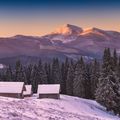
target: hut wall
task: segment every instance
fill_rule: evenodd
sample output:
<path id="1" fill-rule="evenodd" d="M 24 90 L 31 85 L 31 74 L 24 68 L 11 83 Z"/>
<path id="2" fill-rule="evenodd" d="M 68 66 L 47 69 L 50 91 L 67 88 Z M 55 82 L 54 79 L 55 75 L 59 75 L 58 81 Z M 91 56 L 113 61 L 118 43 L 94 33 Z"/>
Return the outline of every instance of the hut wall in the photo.
<path id="1" fill-rule="evenodd" d="M 59 99 L 60 97 L 60 95 L 58 94 L 39 94 L 39 98 L 41 99 L 42 98 L 48 98 Z"/>
<path id="2" fill-rule="evenodd" d="M 0 96 L 6 97 L 19 98 L 24 98 L 23 94 L 21 93 L 0 93 Z"/>

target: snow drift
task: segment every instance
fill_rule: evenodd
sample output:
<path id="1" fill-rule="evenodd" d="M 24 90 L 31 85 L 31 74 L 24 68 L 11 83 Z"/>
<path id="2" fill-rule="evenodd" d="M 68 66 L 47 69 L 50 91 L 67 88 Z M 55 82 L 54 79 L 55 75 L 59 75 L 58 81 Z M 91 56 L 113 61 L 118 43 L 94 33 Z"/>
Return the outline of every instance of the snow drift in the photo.
<path id="1" fill-rule="evenodd" d="M 23 99 L 18 99 L 10 98 L 0 97 L 0 120 L 120 120 L 120 118 L 109 113 L 105 111 L 105 108 L 101 106 L 96 102 L 91 100 L 88 100 L 80 98 L 62 95 L 60 100 L 48 99 L 35 99 L 37 98 L 36 96 Z"/>

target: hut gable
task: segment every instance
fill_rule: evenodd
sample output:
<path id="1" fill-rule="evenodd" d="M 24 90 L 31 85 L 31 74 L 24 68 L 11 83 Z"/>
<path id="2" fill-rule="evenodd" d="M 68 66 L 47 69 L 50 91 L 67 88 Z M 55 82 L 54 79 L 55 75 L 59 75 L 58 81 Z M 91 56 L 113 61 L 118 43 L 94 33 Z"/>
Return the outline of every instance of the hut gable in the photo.
<path id="1" fill-rule="evenodd" d="M 26 91 L 23 92 L 24 96 L 26 97 L 30 97 L 32 94 L 32 85 L 25 85 Z"/>
<path id="2" fill-rule="evenodd" d="M 58 84 L 46 84 L 44 85 L 38 85 L 38 91 L 37 92 L 39 96 L 39 98 L 54 98 L 59 99 L 60 87 L 60 85 Z"/>
<path id="3" fill-rule="evenodd" d="M 21 98 L 23 97 L 23 91 L 27 90 L 26 89 L 24 83 L 25 82 L 0 82 L 0 96 L 12 97 Z"/>

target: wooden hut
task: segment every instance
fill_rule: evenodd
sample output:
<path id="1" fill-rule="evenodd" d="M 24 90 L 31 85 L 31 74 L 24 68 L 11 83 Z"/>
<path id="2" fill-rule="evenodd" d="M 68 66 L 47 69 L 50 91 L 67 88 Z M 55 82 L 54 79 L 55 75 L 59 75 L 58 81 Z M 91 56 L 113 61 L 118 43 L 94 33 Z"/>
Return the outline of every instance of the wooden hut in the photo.
<path id="1" fill-rule="evenodd" d="M 60 99 L 60 85 L 58 84 L 43 84 L 45 85 L 41 84 L 43 85 L 38 85 L 38 89 L 37 94 L 40 96 L 37 98 L 47 98 Z"/>
<path id="2" fill-rule="evenodd" d="M 24 96 L 24 97 L 28 97 L 32 96 L 32 85 L 25 85 L 26 89 L 27 90 L 23 92 Z"/>
<path id="3" fill-rule="evenodd" d="M 24 98 L 23 91 L 27 90 L 26 89 L 24 83 L 25 82 L 0 82 L 0 96 L 8 97 L 19 98 Z"/>

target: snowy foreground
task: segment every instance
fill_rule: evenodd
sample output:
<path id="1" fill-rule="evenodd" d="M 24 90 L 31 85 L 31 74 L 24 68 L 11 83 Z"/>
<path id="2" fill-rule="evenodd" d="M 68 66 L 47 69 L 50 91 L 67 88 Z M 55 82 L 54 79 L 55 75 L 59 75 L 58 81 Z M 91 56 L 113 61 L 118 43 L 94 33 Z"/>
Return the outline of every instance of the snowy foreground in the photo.
<path id="1" fill-rule="evenodd" d="M 66 95 L 61 95 L 61 99 L 60 100 L 48 99 L 36 99 L 36 97 L 33 97 L 22 99 L 23 100 L 11 98 L 0 97 L 0 120 L 120 120 L 120 118 L 117 117 L 106 112 L 104 107 L 101 106 L 97 103 L 95 101 L 83 99 L 75 97 L 65 96 Z"/>

